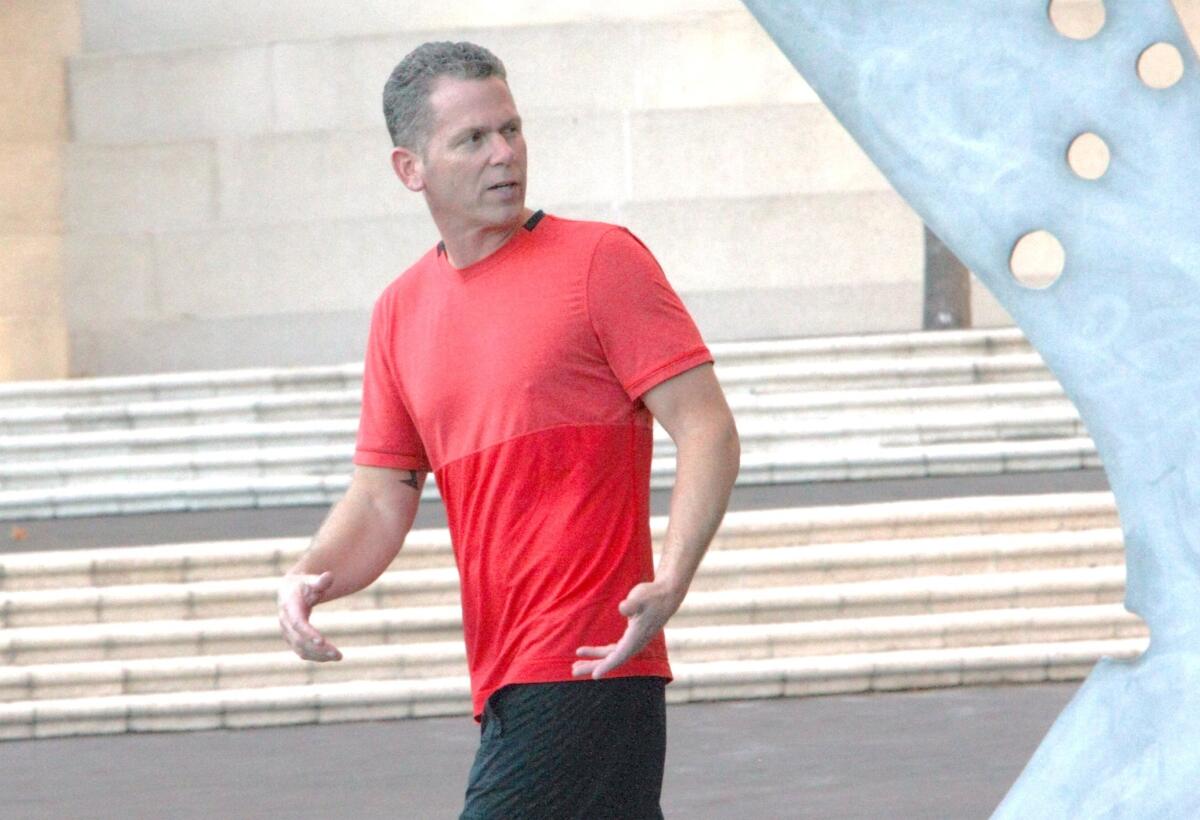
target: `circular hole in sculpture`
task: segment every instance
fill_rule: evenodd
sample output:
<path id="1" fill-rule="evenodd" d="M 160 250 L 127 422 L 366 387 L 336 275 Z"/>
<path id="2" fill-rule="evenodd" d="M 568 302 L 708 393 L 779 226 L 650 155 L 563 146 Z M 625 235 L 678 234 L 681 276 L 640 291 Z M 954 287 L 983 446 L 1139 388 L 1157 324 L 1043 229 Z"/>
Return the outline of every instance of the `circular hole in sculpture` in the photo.
<path id="1" fill-rule="evenodd" d="M 1094 36 L 1103 28 L 1106 18 L 1105 7 L 1102 0 L 1051 0 L 1048 9 L 1049 18 L 1057 31 L 1065 37 L 1078 40 L 1086 40 Z"/>
<path id="2" fill-rule="evenodd" d="M 1137 69 L 1140 78 L 1148 86 L 1155 89 L 1164 89 L 1175 85 L 1182 77 L 1184 70 L 1184 63 L 1179 49 L 1169 43 L 1158 42 L 1145 49 L 1138 58 Z"/>
<path id="3" fill-rule="evenodd" d="M 1047 288 L 1061 276 L 1065 265 L 1065 252 L 1060 242 L 1049 231 L 1039 230 L 1024 235 L 1015 244 L 1010 257 L 1010 268 L 1017 281 L 1025 287 L 1036 289 Z"/>
<path id="4" fill-rule="evenodd" d="M 1086 132 L 1076 137 L 1071 143 L 1068 149 L 1067 156 L 1068 163 L 1072 170 L 1080 177 L 1089 180 L 1096 180 L 1105 174 L 1110 164 L 1110 151 L 1104 140 L 1094 133 Z"/>

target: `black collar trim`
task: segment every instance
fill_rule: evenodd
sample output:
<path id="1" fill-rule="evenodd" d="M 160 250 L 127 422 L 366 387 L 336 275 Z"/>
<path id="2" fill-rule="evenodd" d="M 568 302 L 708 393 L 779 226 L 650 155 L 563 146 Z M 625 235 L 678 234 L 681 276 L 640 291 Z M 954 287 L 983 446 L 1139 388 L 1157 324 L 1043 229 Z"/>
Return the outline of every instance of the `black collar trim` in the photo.
<path id="1" fill-rule="evenodd" d="M 526 231 L 533 231 L 540 222 L 545 217 L 545 213 L 543 210 L 539 209 L 530 216 L 523 226 Z"/>
<path id="2" fill-rule="evenodd" d="M 524 230 L 532 232 L 546 215 L 544 211 L 539 209 L 530 216 L 523 225 Z M 437 256 L 445 255 L 445 246 L 444 241 L 439 241 L 437 248 Z"/>

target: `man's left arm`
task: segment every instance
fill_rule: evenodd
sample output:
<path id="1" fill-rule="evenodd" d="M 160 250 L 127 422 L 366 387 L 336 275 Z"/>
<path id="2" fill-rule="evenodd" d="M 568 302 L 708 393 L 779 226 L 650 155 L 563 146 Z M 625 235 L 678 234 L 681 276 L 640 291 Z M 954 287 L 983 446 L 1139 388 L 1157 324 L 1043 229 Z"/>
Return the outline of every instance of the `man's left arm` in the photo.
<path id="1" fill-rule="evenodd" d="M 702 558 L 725 513 L 740 463 L 740 444 L 734 420 L 710 363 L 688 370 L 653 387 L 642 396 L 643 402 L 675 442 L 677 453 L 676 475 L 671 499 L 668 527 L 654 580 L 636 585 L 618 607 L 622 615 L 628 619 L 628 626 L 618 643 L 600 647 L 579 647 L 572 674 L 598 679 L 628 661 L 659 633 L 683 601 Z"/>

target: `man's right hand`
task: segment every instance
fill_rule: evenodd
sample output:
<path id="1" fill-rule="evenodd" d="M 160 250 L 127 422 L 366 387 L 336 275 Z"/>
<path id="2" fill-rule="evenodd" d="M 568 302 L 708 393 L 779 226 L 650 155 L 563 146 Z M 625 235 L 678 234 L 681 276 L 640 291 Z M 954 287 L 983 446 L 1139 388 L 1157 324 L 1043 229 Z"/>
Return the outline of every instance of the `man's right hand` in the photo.
<path id="1" fill-rule="evenodd" d="M 342 653 L 325 639 L 308 621 L 314 606 L 322 600 L 324 594 L 332 584 L 333 574 L 327 571 L 318 576 L 295 574 L 286 574 L 281 581 L 277 596 L 279 620 L 284 638 L 300 658 L 313 661 L 334 661 L 342 659 Z"/>

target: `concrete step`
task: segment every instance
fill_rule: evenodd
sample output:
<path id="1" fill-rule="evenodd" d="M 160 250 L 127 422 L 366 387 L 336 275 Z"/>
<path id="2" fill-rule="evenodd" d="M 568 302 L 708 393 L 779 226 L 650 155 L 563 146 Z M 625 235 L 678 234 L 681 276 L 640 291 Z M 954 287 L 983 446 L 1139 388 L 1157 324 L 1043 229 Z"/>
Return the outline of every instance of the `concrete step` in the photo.
<path id="1" fill-rule="evenodd" d="M 1003 375 L 1031 368 L 1037 382 L 1052 378 L 1013 329 L 866 335 L 756 342 L 716 343 L 710 345 L 723 377 L 726 370 L 736 386 L 753 380 L 770 381 L 775 368 L 787 365 L 791 383 L 849 382 L 868 387 L 877 383 L 920 385 L 919 374 L 924 367 L 937 384 L 991 383 L 1017 380 Z M 182 402 L 245 399 L 261 401 L 265 410 L 298 393 L 325 394 L 321 401 L 337 404 L 348 393 L 356 397 L 361 389 L 362 363 L 331 366 L 201 371 L 83 379 L 0 383 L 0 420 L 21 422 L 20 408 L 42 424 L 54 423 L 53 414 L 62 411 L 64 425 L 80 418 L 121 418 L 126 414 L 146 415 L 148 404 L 169 403 L 160 410 L 166 416 L 188 413 Z M 209 408 L 219 415 L 223 405 L 216 401 Z M 1001 360 L 995 368 L 983 366 L 989 359 Z M 116 405 L 126 410 L 100 410 Z M 878 369 L 895 375 L 871 374 Z M 976 364 L 981 372 L 972 377 Z"/>
<path id="2" fill-rule="evenodd" d="M 48 487 L 0 490 L 0 521 L 74 516 L 331 504 L 348 488 L 352 457 L 347 447 L 313 447 L 237 453 L 200 453 L 189 456 L 144 456 L 110 460 L 65 474 L 37 473 Z M 1089 437 L 1040 440 L 993 441 L 884 447 L 871 442 L 800 448 L 785 442 L 765 451 L 749 451 L 742 456 L 738 485 L 1004 473 L 1097 468 L 1102 464 Z M 669 489 L 674 483 L 675 458 L 668 456 L 653 459 L 651 486 Z M 436 481 L 428 481 L 423 498 L 437 498 Z M 138 479 L 128 479 L 123 467 L 136 463 Z M 53 484 L 70 478 L 79 483 Z M 36 474 L 31 467 L 25 478 Z M 122 471 L 110 476 L 106 470 Z"/>
<path id="3" fill-rule="evenodd" d="M 1098 469 L 1102 465 L 1091 438 L 1066 438 L 1034 441 L 994 441 L 888 447 L 849 444 L 841 448 L 808 448 L 799 452 L 786 447 L 770 453 L 750 453 L 743 456 L 737 481 L 739 485 L 867 480 L 889 478 L 921 478 L 961 475 L 980 475 L 1063 470 Z M 655 459 L 652 486 L 670 487 L 674 466 L 673 459 Z"/>
<path id="4" fill-rule="evenodd" d="M 807 394 L 793 393 L 759 397 L 738 396 L 732 406 L 745 447 L 766 446 L 781 440 L 871 439 L 885 444 L 1071 436 L 1087 435 L 1076 411 L 1062 396 L 1058 402 L 1027 405 L 1020 402 L 984 407 L 949 406 L 933 400 L 902 414 L 895 405 L 879 408 L 851 404 L 861 392 L 843 399 L 838 409 L 803 401 Z M 283 447 L 352 446 L 358 426 L 357 404 L 353 417 L 277 421 L 217 422 L 144 428 L 0 435 L 0 476 L 0 480 L 17 481 L 22 472 L 38 469 L 25 465 L 121 456 L 160 455 Z M 664 429 L 655 425 L 655 443 L 668 451 L 674 447 Z M 68 465 L 42 469 L 68 472 Z"/>
<path id="5" fill-rule="evenodd" d="M 744 450 L 770 447 L 777 443 L 843 440 L 877 441 L 883 445 L 1067 437 L 1087 435 L 1077 412 L 1067 401 L 1048 406 L 1012 405 L 977 409 L 928 407 L 919 415 L 888 410 L 863 410 L 848 407 L 841 412 L 815 414 L 809 408 L 776 402 L 772 407 L 734 408 Z M 218 454 L 222 452 L 329 446 L 353 447 L 359 419 L 348 418 L 296 421 L 219 423 L 174 427 L 0 436 L 0 481 L 19 482 L 23 476 L 36 481 L 40 471 L 64 473 L 89 467 L 97 471 L 106 467 L 105 457 L 164 456 L 186 453 Z M 675 449 L 666 431 L 655 425 L 655 444 L 662 455 Z"/>
<path id="6" fill-rule="evenodd" d="M 810 658 L 787 658 L 740 661 L 717 661 L 685 666 L 676 670 L 676 692 L 669 696 L 669 703 L 765 697 L 792 697 L 861 692 L 880 692 L 956 686 L 1083 680 L 1100 659 L 1131 660 L 1143 653 L 1149 644 L 1144 637 L 1112 640 L 1057 642 L 1003 646 L 980 646 L 957 649 L 908 650 Z"/>
<path id="7" fill-rule="evenodd" d="M 1032 353 L 1033 349 L 1018 327 L 927 332 L 867 334 L 846 336 L 724 342 L 712 346 L 714 354 L 722 364 L 737 365 L 785 363 L 796 359 L 834 361 L 849 359 L 908 359 L 924 357 L 942 358 L 967 355 L 977 357 Z"/>
<path id="8" fill-rule="evenodd" d="M 0 409 L 0 435 L 7 443 L 24 445 L 25 437 L 70 434 L 98 434 L 109 431 L 137 431 L 198 426 L 359 419 L 360 390 L 324 392 L 298 392 L 274 395 L 253 395 L 79 407 L 57 406 Z M 739 419 L 780 416 L 799 419 L 864 416 L 900 411 L 927 413 L 952 410 L 963 413 L 1018 407 L 1023 410 L 1070 407 L 1070 403 L 1056 381 L 1014 382 L 939 387 L 814 391 L 778 391 L 765 394 L 735 393 L 727 397 L 731 408 Z"/>
<path id="9" fill-rule="evenodd" d="M 1086 605 L 1121 601 L 1124 591 L 1123 565 L 954 576 L 934 576 L 782 587 L 776 586 L 691 592 L 672 622 L 678 626 L 774 623 L 987 609 Z M 136 610 L 131 606 L 129 620 L 81 624 L 90 612 L 85 609 L 71 623 L 46 626 L 11 626 L 0 633 L 0 654 L 8 663 L 21 665 L 120 658 L 232 654 L 277 650 L 282 640 L 272 606 L 262 607 L 270 614 L 229 617 L 204 617 L 221 609 L 217 602 L 168 602 L 158 598 Z M 336 644 L 354 645 L 455 640 L 461 633 L 461 614 L 458 604 L 339 610 L 335 606 L 315 612 L 314 623 Z M 118 618 L 125 613 L 115 604 L 105 612 Z M 42 593 L 10 593 L 15 596 L 36 596 Z"/>
<path id="10" fill-rule="evenodd" d="M 753 548 L 975 534 L 1082 530 L 1118 527 L 1114 498 L 1110 492 L 1092 492 L 1018 496 L 971 497 L 798 508 L 734 511 L 727 514 L 713 542 L 716 549 Z M 651 518 L 651 531 L 658 543 L 666 529 L 667 517 Z"/>
<path id="11" fill-rule="evenodd" d="M 666 637 L 673 664 L 772 658 L 827 656 L 856 653 L 1146 637 L 1145 625 L 1119 605 L 1104 605 L 1017 610 L 999 610 L 739 626 L 669 628 Z M 430 643 L 359 646 L 346 649 L 341 663 L 305 663 L 288 651 L 246 654 L 13 666 L 0 669 L 0 702 L 293 685 L 313 685 L 350 680 L 419 679 L 467 674 L 465 650 L 462 640 Z"/>
<path id="12" fill-rule="evenodd" d="M 718 369 L 722 384 L 727 390 L 765 393 L 792 390 L 874 389 L 922 386 L 940 386 L 1049 380 L 1054 378 L 1036 352 L 977 357 L 961 356 L 890 360 L 857 359 L 842 362 L 778 363 Z"/>
<path id="13" fill-rule="evenodd" d="M 720 561 L 726 551 L 809 545 L 809 556 L 827 555 L 830 576 L 866 578 L 875 564 L 889 565 L 896 555 L 925 556 L 936 562 L 939 552 L 947 555 L 943 566 L 980 564 L 995 569 L 1014 566 L 1012 557 L 1043 550 L 1056 556 L 1053 560 L 1074 560 L 1074 555 L 1119 549 L 1121 535 L 1111 493 L 1070 494 L 942 499 L 791 509 L 730 511 L 712 542 L 706 562 Z M 168 584 L 279 576 L 292 566 L 309 544 L 308 537 L 0 554 L 0 589 L 6 592 L 142 584 Z M 449 531 L 443 528 L 411 531 L 390 570 L 454 567 Z M 654 516 L 649 526 L 657 550 L 661 545 L 667 524 L 665 516 Z"/>
<path id="14" fill-rule="evenodd" d="M 781 414 L 803 419 L 825 419 L 839 416 L 847 418 L 870 417 L 897 412 L 916 413 L 959 412 L 963 414 L 1017 408 L 1024 410 L 1073 407 L 1060 385 L 1052 381 L 985 383 L 951 386 L 815 391 L 774 391 L 766 393 L 732 394 L 728 396 L 729 405 L 737 416 L 748 418 Z"/>
<path id="15" fill-rule="evenodd" d="M 56 487 L 128 480 L 134 481 L 270 475 L 310 475 L 349 473 L 358 420 L 346 420 L 223 425 L 149 430 L 0 438 L 0 490 L 12 490 Z M 1084 438 L 1087 432 L 1073 407 L 1033 408 L 1016 415 L 1012 409 L 987 410 L 965 415 L 942 412 L 920 416 L 896 413 L 811 420 L 790 418 L 784 414 L 737 420 L 744 456 L 764 455 L 774 461 L 781 450 L 804 447 L 818 453 L 853 446 L 890 448 L 957 443 L 981 443 Z M 655 431 L 655 455 L 671 459 L 676 447 L 661 427 Z"/>
<path id="16" fill-rule="evenodd" d="M 0 409 L 0 434 L 18 441 L 27 436 L 41 436 L 57 434 L 93 434 L 103 431 L 133 431 L 229 424 L 268 424 L 277 422 L 326 421 L 337 419 L 358 419 L 361 407 L 361 389 L 237 395 L 225 397 L 165 400 L 80 406 L 50 404 Z"/>
<path id="17" fill-rule="evenodd" d="M 711 551 L 700 568 L 692 587 L 694 592 L 883 580 L 924 576 L 1123 565 L 1123 541 L 1118 529 L 1061 533 L 964 537 L 907 541 Z M 174 583 L 154 583 L 0 592 L 0 627 L 11 628 L 49 625 L 171 619 L 200 619 L 274 613 L 278 576 Z M 455 566 L 387 571 L 365 590 L 327 604 L 325 611 L 447 605 L 459 603 L 459 574 Z"/>
<path id="18" fill-rule="evenodd" d="M 794 412 L 784 409 L 736 417 L 743 455 L 774 454 L 783 448 L 838 449 L 850 446 L 887 448 L 958 443 L 998 443 L 1025 441 L 1086 438 L 1088 433 L 1074 407 L 1065 402 L 1053 407 L 1032 407 L 1012 406 L 970 411 L 937 409 L 927 409 L 919 413 L 894 411 L 863 413 L 851 411 L 814 418 L 804 411 Z M 656 430 L 655 454 L 669 458 L 675 451 L 674 444 L 664 431 Z"/>
<path id="19" fill-rule="evenodd" d="M 179 731 L 405 718 L 470 712 L 469 686 L 465 676 L 416 680 L 361 681 L 293 686 L 0 703 L 0 738 L 7 739 L 154 731 Z M 1103 656 L 1130 660 L 1146 649 L 1144 638 L 917 650 L 674 665 L 675 682 L 667 688 L 669 702 L 792 696 L 1018 682 L 1081 679 Z"/>
<path id="20" fill-rule="evenodd" d="M 348 477 L 352 469 L 353 443 L 344 442 L 337 444 L 320 444 L 255 447 L 250 443 L 245 449 L 198 449 L 188 452 L 118 456 L 87 457 L 8 464 L 0 467 L 0 486 L 4 491 L 37 490 L 119 484 L 142 485 L 152 482 L 183 482 L 200 479 L 234 479 L 270 477 L 333 476 Z"/>
<path id="21" fill-rule="evenodd" d="M 1119 528 L 1054 532 L 1011 532 L 809 545 L 730 549 L 718 540 L 706 557 L 693 588 L 710 589 L 735 584 L 750 586 L 876 579 L 901 575 L 962 574 L 997 570 L 1042 569 L 1122 563 L 1124 542 Z M 258 550 L 220 555 L 220 563 L 194 553 L 180 554 L 173 545 L 148 549 L 146 561 L 123 555 L 110 560 L 75 557 L 72 552 L 17 554 L 1 564 L 6 588 L 0 594 L 3 617 L 17 618 L 22 608 L 43 609 L 57 595 L 66 607 L 92 609 L 96 614 L 86 620 L 119 620 L 114 611 L 133 606 L 136 589 L 168 589 L 170 598 L 182 596 L 191 606 L 226 596 L 258 594 L 255 586 L 238 586 L 242 582 L 273 583 L 299 556 L 307 543 L 294 538 L 264 557 Z M 408 543 L 382 578 L 396 588 L 366 590 L 366 596 L 401 594 L 405 587 L 425 583 L 440 586 L 449 583 L 440 573 L 450 573 L 456 583 L 454 559 L 448 543 Z M 71 560 L 58 562 L 60 554 Z"/>
<path id="22" fill-rule="evenodd" d="M 1123 566 L 1025 571 L 956 576 L 932 576 L 837 583 L 808 586 L 741 588 L 692 593 L 673 620 L 680 626 L 775 623 L 840 618 L 856 618 L 987 609 L 1085 605 L 1120 602 L 1124 596 L 1125 570 Z"/>
<path id="23" fill-rule="evenodd" d="M 341 497 L 349 485 L 349 475 L 329 476 L 275 477 L 224 479 L 197 479 L 188 481 L 124 482 L 32 490 L 0 491 L 0 520 L 29 520 L 61 517 L 133 514 L 147 512 L 176 512 L 264 507 L 327 505 Z M 424 498 L 435 498 L 437 492 L 427 482 Z"/>
<path id="24" fill-rule="evenodd" d="M 0 657 L 12 665 L 34 665 L 145 658 L 172 658 L 281 651 L 285 647 L 276 617 L 249 617 L 184 620 L 168 620 L 17 628 L 0 631 Z M 349 647 L 399 643 L 412 644 L 461 640 L 461 610 L 457 605 L 389 610 L 355 610 L 316 612 L 314 621 L 336 646 Z"/>
<path id="25" fill-rule="evenodd" d="M 7 411 L 16 408 L 45 407 L 88 407 L 237 396 L 257 396 L 306 392 L 335 392 L 361 389 L 362 364 L 293 368 L 264 368 L 184 372 L 111 377 L 0 383 L 0 407 Z"/>

